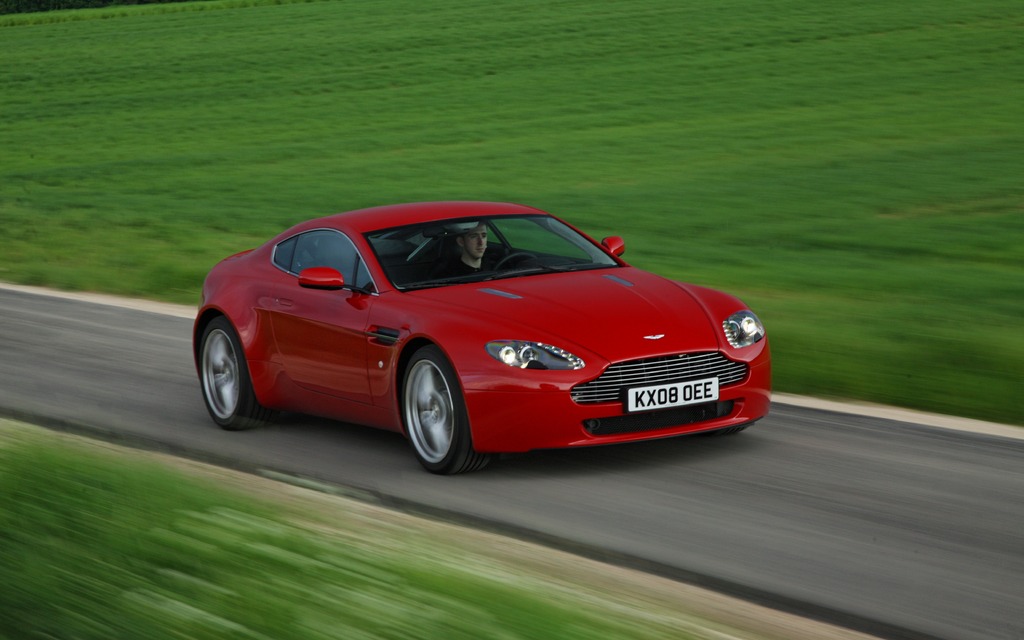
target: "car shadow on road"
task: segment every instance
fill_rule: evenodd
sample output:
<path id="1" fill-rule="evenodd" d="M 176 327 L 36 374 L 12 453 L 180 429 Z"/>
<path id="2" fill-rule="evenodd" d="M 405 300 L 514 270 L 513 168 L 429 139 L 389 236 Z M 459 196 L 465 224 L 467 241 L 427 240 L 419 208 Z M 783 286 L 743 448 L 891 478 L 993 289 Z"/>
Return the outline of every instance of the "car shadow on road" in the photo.
<path id="1" fill-rule="evenodd" d="M 695 434 L 640 442 L 566 449 L 534 451 L 522 454 L 508 454 L 500 456 L 485 472 L 498 475 L 515 476 L 577 476 L 615 472 L 647 471 L 654 468 L 696 464 L 729 464 L 731 460 L 754 454 L 762 447 L 763 441 L 751 432 L 731 435 Z"/>
<path id="2" fill-rule="evenodd" d="M 599 475 L 611 472 L 630 473 L 683 465 L 732 464 L 769 446 L 766 439 L 757 436 L 757 425 L 741 433 L 728 435 L 696 434 L 640 442 L 498 455 L 485 469 L 462 477 L 487 482 L 503 478 L 558 477 Z M 293 456 L 309 457 L 310 463 L 328 464 L 333 458 L 335 468 L 372 461 L 372 474 L 395 474 L 421 470 L 405 437 L 394 432 L 299 414 L 282 414 L 271 423 L 260 428 L 268 442 L 272 440 L 275 446 L 292 448 Z"/>

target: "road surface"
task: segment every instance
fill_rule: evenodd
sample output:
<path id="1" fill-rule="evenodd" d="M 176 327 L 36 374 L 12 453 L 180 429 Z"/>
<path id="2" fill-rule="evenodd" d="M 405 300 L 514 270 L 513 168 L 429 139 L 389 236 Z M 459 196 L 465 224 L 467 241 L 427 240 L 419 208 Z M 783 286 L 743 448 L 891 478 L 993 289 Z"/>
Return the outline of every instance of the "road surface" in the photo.
<path id="1" fill-rule="evenodd" d="M 204 409 L 191 357 L 188 309 L 141 303 L 131 308 L 4 287 L 0 291 L 0 414 L 248 470 L 297 477 L 342 488 L 345 492 L 409 511 L 430 514 L 528 538 L 584 555 L 635 567 L 883 637 L 1020 640 L 1024 635 L 1024 444 L 1013 428 L 977 433 L 776 403 L 770 416 L 740 435 L 717 438 L 683 438 L 628 446 L 534 453 L 503 458 L 477 474 L 437 477 L 422 471 L 401 435 L 289 414 L 267 427 L 242 433 L 218 430 Z"/>

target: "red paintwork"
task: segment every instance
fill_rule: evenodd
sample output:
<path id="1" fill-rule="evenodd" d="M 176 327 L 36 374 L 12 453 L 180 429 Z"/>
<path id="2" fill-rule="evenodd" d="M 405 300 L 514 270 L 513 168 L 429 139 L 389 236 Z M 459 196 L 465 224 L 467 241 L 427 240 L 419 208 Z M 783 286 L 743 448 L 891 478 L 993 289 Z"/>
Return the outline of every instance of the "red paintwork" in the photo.
<path id="1" fill-rule="evenodd" d="M 225 314 L 242 340 L 257 398 L 265 407 L 308 413 L 402 432 L 398 395 L 404 360 L 419 346 L 429 342 L 440 346 L 458 372 L 469 414 L 474 448 L 481 452 L 510 452 L 644 440 L 745 424 L 767 415 L 770 401 L 770 358 L 767 338 L 743 350 L 732 348 L 724 339 L 720 322 L 732 313 L 747 308 L 740 300 L 718 291 L 671 281 L 629 266 L 616 256 L 621 267 L 571 273 L 555 273 L 413 291 L 396 291 L 381 271 L 362 233 L 374 230 L 442 218 L 510 213 L 544 213 L 529 207 L 501 203 L 451 202 L 387 206 L 334 215 L 298 224 L 257 248 L 223 260 L 207 276 L 195 329 L 196 342 L 211 315 Z M 611 362 L 693 351 L 719 351 L 731 359 L 750 363 L 750 374 L 744 382 L 721 387 L 720 400 L 735 400 L 733 412 L 724 418 L 679 427 L 615 436 L 592 436 L 582 427 L 583 420 L 622 415 L 621 402 L 579 406 L 568 396 L 571 386 L 596 378 Z M 270 263 L 274 245 L 302 230 L 333 227 L 347 234 L 366 261 L 379 291 L 375 294 L 299 287 L 297 278 Z M 501 364 L 485 352 L 484 344 L 497 339 L 523 339 L 554 344 L 582 358 L 587 366 L 575 371 L 521 370 Z M 391 345 L 367 334 L 378 326 L 400 330 L 398 341 Z M 644 340 L 650 334 L 666 334 L 660 341 Z"/>

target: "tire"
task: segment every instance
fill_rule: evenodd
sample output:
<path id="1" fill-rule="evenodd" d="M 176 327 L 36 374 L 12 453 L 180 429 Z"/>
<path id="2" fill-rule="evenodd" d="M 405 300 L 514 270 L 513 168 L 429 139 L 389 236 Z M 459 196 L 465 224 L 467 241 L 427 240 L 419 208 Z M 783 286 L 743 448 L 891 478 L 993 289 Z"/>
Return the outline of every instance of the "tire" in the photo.
<path id="1" fill-rule="evenodd" d="M 273 416 L 273 412 L 261 406 L 255 396 L 243 349 L 235 330 L 224 316 L 212 320 L 204 329 L 201 342 L 199 375 L 205 404 L 213 420 L 225 430 L 242 430 L 254 428 L 269 421 Z"/>
<path id="2" fill-rule="evenodd" d="M 409 362 L 402 384 L 401 409 L 406 432 L 418 460 L 425 469 L 436 474 L 455 474 L 482 469 L 490 461 L 491 455 L 478 453 L 473 448 L 467 411 L 455 370 L 435 345 L 427 345 L 416 351 Z"/>

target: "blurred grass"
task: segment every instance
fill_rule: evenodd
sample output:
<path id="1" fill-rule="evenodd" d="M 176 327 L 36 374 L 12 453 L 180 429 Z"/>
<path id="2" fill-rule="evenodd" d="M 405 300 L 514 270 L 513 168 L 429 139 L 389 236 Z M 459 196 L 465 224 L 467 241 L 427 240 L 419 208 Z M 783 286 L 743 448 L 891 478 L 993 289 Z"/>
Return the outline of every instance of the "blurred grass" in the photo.
<path id="1" fill-rule="evenodd" d="M 867 400 L 1019 424 L 1024 421 L 1011 405 L 1023 384 L 1024 334 L 1016 328 L 1024 297 L 1024 47 L 1024 16 L 1017 1 L 858 2 L 786 0 L 762 6 L 732 1 L 490 2 L 459 0 L 422 7 L 414 2 L 217 0 L 211 2 L 0 17 L 5 62 L 0 67 L 0 280 L 194 303 L 203 274 L 221 257 L 256 244 L 288 225 L 313 216 L 370 205 L 433 199 L 492 199 L 525 202 L 562 215 L 593 235 L 622 234 L 632 263 L 672 277 L 737 292 L 764 318 L 774 341 L 776 387 L 782 391 Z"/>
<path id="2" fill-rule="evenodd" d="M 586 560 L 570 559 L 571 569 L 543 565 L 560 554 L 532 547 L 510 552 L 495 546 L 496 537 L 478 534 L 324 496 L 317 499 L 280 485 L 242 475 L 194 467 L 187 473 L 150 456 L 71 439 L 0 419 L 0 638 L 151 639 L 393 639 L 659 638 L 685 640 L 725 637 L 743 627 L 694 614 L 649 578 L 646 590 L 630 580 L 614 581 L 615 569 L 598 578 Z M 742 637 L 778 639 L 778 620 Z"/>

